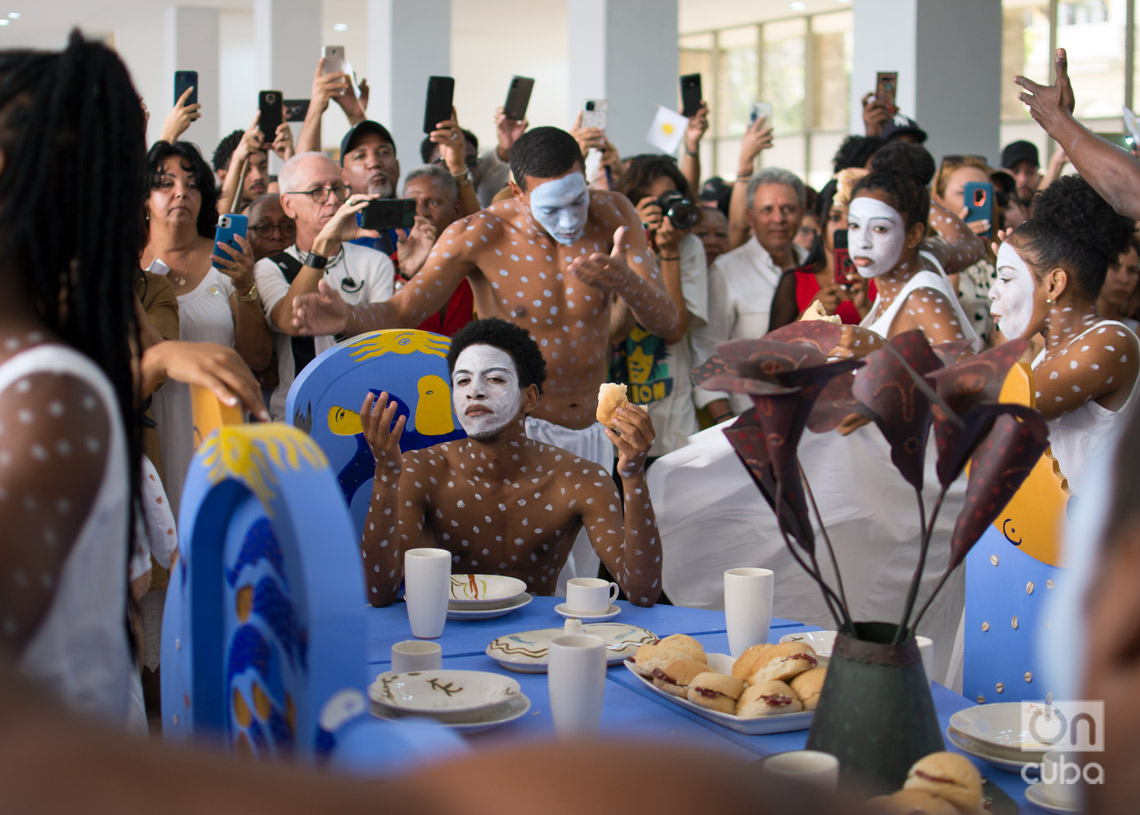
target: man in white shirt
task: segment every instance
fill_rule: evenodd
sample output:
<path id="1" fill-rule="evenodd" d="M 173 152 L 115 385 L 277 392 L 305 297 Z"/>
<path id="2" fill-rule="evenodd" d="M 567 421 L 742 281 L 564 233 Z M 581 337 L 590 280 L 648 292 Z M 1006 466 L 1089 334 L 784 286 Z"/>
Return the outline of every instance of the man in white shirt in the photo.
<path id="1" fill-rule="evenodd" d="M 697 364 L 703 363 L 715 350 L 717 344 L 730 340 L 761 337 L 768 332 L 772 299 L 782 274 L 803 264 L 808 252 L 794 243 L 805 209 L 805 189 L 801 180 L 791 172 L 777 168 L 766 168 L 753 175 L 747 190 L 747 216 L 754 235 L 740 247 L 719 257 L 709 269 L 708 324 L 692 331 Z M 750 408 L 751 402 L 747 395 L 708 391 L 698 387 L 694 394 L 698 407 L 707 407 L 714 421 L 724 421 Z"/>
<path id="2" fill-rule="evenodd" d="M 388 256 L 376 250 L 347 242 L 353 239 L 378 234 L 357 227 L 356 216 L 376 195 L 352 195 L 342 176 L 340 167 L 322 154 L 314 152 L 297 155 L 284 164 L 279 174 L 282 209 L 296 223 L 296 242 L 281 253 L 257 262 L 254 272 L 264 312 L 273 331 L 278 361 L 279 383 L 269 402 L 272 419 L 286 422 L 285 409 L 287 393 L 295 377 L 313 357 L 335 344 L 336 336 L 301 337 L 292 324 L 293 300 L 299 293 L 316 292 L 318 283 L 323 277 L 348 303 L 361 304 L 385 301 L 393 294 L 394 268 Z"/>

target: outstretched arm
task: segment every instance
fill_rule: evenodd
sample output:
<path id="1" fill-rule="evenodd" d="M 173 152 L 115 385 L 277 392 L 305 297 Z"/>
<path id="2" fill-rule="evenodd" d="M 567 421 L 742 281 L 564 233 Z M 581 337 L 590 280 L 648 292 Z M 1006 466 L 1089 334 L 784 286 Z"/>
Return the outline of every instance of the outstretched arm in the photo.
<path id="1" fill-rule="evenodd" d="M 1117 212 L 1130 218 L 1140 218 L 1140 163 L 1129 153 L 1094 134 L 1073 117 L 1075 99 L 1067 71 L 1067 56 L 1064 49 L 1057 49 L 1055 57 L 1056 83 L 1046 87 L 1019 75 L 1013 81 L 1025 90 L 1018 96 L 1028 107 L 1033 118 L 1058 143 L 1078 172 Z"/>
<path id="2" fill-rule="evenodd" d="M 922 248 L 934 255 L 942 266 L 947 275 L 961 272 L 983 257 L 985 250 L 984 243 L 963 220 L 936 201 L 931 201 L 930 210 L 930 222 L 937 233 L 946 240 L 946 244 L 932 243 L 923 244 Z"/>
<path id="3" fill-rule="evenodd" d="M 619 450 L 618 473 L 623 482 L 625 518 L 624 525 L 616 503 L 616 490 L 609 478 L 602 478 L 602 485 L 582 492 L 601 494 L 587 499 L 583 519 L 597 553 L 634 605 L 653 606 L 661 593 L 661 549 L 657 527 L 644 472 L 646 458 L 654 440 L 654 429 L 647 413 L 637 406 L 627 405 L 618 409 L 614 419 L 614 429 L 606 428 L 605 433 Z"/>
<path id="4" fill-rule="evenodd" d="M 405 423 L 405 417 L 395 419 L 397 406 L 395 402 L 389 403 L 387 392 L 376 398 L 369 392 L 364 401 L 360 416 L 364 434 L 375 460 L 373 491 L 365 521 L 361 547 L 362 561 L 369 602 L 376 607 L 387 606 L 396 600 L 402 577 L 402 548 L 399 544 L 398 528 L 403 528 L 404 514 L 399 506 L 401 476 L 404 468 L 399 443 Z M 412 512 L 406 515 L 409 527 L 415 525 Z M 418 518 L 422 528 L 422 510 Z"/>

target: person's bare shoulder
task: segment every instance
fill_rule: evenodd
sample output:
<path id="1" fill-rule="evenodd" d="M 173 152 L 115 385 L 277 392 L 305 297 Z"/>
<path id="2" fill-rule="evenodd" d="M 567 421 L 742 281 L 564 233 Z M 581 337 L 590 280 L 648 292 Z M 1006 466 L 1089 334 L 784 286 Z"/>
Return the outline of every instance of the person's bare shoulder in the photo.
<path id="1" fill-rule="evenodd" d="M 538 457 L 544 470 L 552 474 L 554 478 L 569 485 L 579 486 L 593 483 L 609 477 L 608 472 L 602 467 L 593 462 L 578 456 L 562 448 L 540 443 L 536 443 Z"/>

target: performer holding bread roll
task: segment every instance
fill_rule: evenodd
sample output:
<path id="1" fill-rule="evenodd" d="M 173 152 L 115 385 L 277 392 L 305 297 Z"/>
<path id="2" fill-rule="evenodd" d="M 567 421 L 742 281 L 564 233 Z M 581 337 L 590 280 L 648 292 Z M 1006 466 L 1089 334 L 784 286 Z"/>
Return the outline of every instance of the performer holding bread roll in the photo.
<path id="1" fill-rule="evenodd" d="M 716 711 L 729 714 L 734 714 L 739 699 L 745 689 L 745 684 L 737 679 L 707 670 L 692 678 L 688 685 L 686 698 L 695 704 Z"/>
<path id="2" fill-rule="evenodd" d="M 628 403 L 626 384 L 605 382 L 601 385 L 599 389 L 596 417 L 599 423 L 607 427 L 611 426 L 615 414 L 618 408 Z"/>

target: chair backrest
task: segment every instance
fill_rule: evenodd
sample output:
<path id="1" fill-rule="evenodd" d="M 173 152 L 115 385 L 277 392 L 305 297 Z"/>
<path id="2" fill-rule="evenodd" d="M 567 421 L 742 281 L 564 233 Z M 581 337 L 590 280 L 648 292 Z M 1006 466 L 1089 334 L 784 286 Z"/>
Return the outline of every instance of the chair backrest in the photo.
<path id="1" fill-rule="evenodd" d="M 362 433 L 359 411 L 367 394 L 386 392 L 397 402 L 399 414 L 407 418 L 400 445 L 402 450 L 418 449 L 465 436 L 453 412 L 446 358 L 450 344 L 450 338 L 424 331 L 399 329 L 366 333 L 340 343 L 317 356 L 294 381 L 287 396 L 286 410 L 287 420 L 310 435 L 326 455 L 342 491 L 358 536 L 362 532 L 369 502 L 375 461 Z"/>
<path id="2" fill-rule="evenodd" d="M 1035 646 L 1039 627 L 1049 624 L 1044 615 L 1046 599 L 1066 574 L 1059 566 L 1061 525 L 1072 495 L 1052 453 L 1047 450 L 1005 509 L 966 557 L 966 584 L 963 695 L 980 703 L 1045 699 L 1051 689 L 1044 686 Z M 1001 401 L 1034 406 L 1033 376 L 1028 366 L 1020 363 L 1011 370 L 1002 389 Z"/>
<path id="3" fill-rule="evenodd" d="M 332 750 L 338 725 L 366 711 L 365 590 L 355 534 L 324 454 L 313 440 L 293 427 L 276 423 L 221 426 L 206 437 L 192 461 L 183 494 L 180 523 L 180 558 L 170 578 L 163 629 L 162 658 L 163 730 L 167 739 L 188 742 L 198 733 L 222 734 L 234 750 L 259 756 L 321 757 Z"/>

